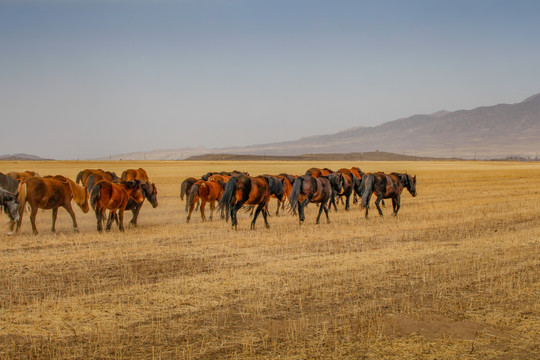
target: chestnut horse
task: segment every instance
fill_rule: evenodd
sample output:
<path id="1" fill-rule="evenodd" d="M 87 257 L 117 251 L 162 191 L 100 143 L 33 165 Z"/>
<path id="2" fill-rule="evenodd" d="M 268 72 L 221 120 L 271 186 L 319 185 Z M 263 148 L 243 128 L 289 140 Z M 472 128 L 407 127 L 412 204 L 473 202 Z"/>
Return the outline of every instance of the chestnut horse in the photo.
<path id="1" fill-rule="evenodd" d="M 4 212 L 7 214 L 13 224 L 19 220 L 19 202 L 16 194 L 10 192 L 0 187 L 0 207 L 4 207 Z"/>
<path id="2" fill-rule="evenodd" d="M 316 224 L 319 224 L 322 211 L 324 210 L 328 224 L 330 221 L 328 215 L 328 209 L 327 205 L 334 193 L 338 193 L 342 191 L 342 177 L 335 174 L 330 174 L 325 176 L 315 177 L 308 175 L 298 177 L 295 182 L 291 193 L 289 197 L 289 201 L 292 211 L 298 209 L 299 219 L 299 223 L 302 225 L 305 219 L 304 208 L 310 203 L 316 203 L 320 204 Z"/>
<path id="3" fill-rule="evenodd" d="M 281 199 L 283 192 L 283 185 L 280 180 L 271 176 L 264 176 L 252 177 L 242 174 L 230 178 L 226 185 L 225 190 L 219 203 L 219 207 L 222 212 L 222 217 L 224 212 L 227 214 L 226 219 L 230 214 L 232 227 L 236 230 L 238 225 L 237 214 L 238 210 L 244 205 L 253 206 L 257 206 L 251 223 L 251 229 L 255 229 L 255 223 L 260 212 L 262 212 L 266 228 L 270 227 L 267 220 L 267 206 L 272 194 Z"/>
<path id="4" fill-rule="evenodd" d="M 88 191 L 83 187 L 78 185 L 72 180 L 63 176 L 56 176 L 43 178 L 39 177 L 32 177 L 22 180 L 18 189 L 18 198 L 20 203 L 19 210 L 19 219 L 17 223 L 16 232 L 19 232 L 21 226 L 25 204 L 28 202 L 31 209 L 30 217 L 33 233 L 38 234 L 35 221 L 38 209 L 52 209 L 52 224 L 51 231 L 55 233 L 55 225 L 59 207 L 64 207 L 71 217 L 73 224 L 73 228 L 77 231 L 78 227 L 71 203 L 72 198 L 82 210 L 85 214 L 89 211 L 88 198 Z"/>
<path id="5" fill-rule="evenodd" d="M 201 217 L 203 221 L 206 221 L 206 217 L 204 211 L 206 203 L 210 202 L 210 220 L 212 220 L 216 201 L 220 200 L 225 189 L 226 183 L 220 180 L 216 181 L 209 181 L 199 180 L 191 187 L 189 197 L 186 201 L 189 205 L 189 212 L 187 218 L 187 223 L 189 223 L 195 204 L 200 200 L 200 207 Z"/>
<path id="6" fill-rule="evenodd" d="M 392 198 L 393 214 L 396 216 L 401 206 L 401 194 L 404 188 L 406 188 L 414 198 L 417 194 L 416 189 L 416 176 L 412 177 L 411 175 L 403 173 L 396 173 L 386 174 L 382 172 L 378 172 L 376 173 L 366 174 L 361 183 L 362 200 L 361 204 L 362 208 L 365 208 L 365 217 L 368 217 L 369 204 L 372 194 L 376 194 L 377 198 L 375 203 L 380 216 L 383 216 L 382 210 L 379 205 L 382 199 Z"/>
<path id="7" fill-rule="evenodd" d="M 101 180 L 91 189 L 90 199 L 92 207 L 95 212 L 97 220 L 97 230 L 102 233 L 103 229 L 103 222 L 105 218 L 105 211 L 110 209 L 110 214 L 106 226 L 107 231 L 111 230 L 112 223 L 116 216 L 115 213 L 118 209 L 118 226 L 120 231 L 124 231 L 123 220 L 124 212 L 131 195 L 140 188 L 140 180 L 130 180 L 126 182 L 117 183 L 113 183 L 106 180 Z"/>

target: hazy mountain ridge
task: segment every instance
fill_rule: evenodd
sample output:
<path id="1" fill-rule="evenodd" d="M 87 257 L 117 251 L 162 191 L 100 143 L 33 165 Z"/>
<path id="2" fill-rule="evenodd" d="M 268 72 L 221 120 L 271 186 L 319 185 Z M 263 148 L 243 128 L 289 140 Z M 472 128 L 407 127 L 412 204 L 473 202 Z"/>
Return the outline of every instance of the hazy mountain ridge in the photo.
<path id="1" fill-rule="evenodd" d="M 181 160 L 192 156 L 213 153 L 223 153 L 265 155 L 297 155 L 313 153 L 341 153 L 368 152 L 377 150 L 402 154 L 437 157 L 490 158 L 502 158 L 512 155 L 529 156 L 534 157 L 540 150 L 540 94 L 536 94 L 518 103 L 483 106 L 470 110 L 461 110 L 450 112 L 443 110 L 427 115 L 420 114 L 384 123 L 374 127 L 355 127 L 330 134 L 305 137 L 292 141 L 252 145 L 243 147 L 234 147 L 209 149 L 204 147 L 117 155 L 111 159 Z"/>

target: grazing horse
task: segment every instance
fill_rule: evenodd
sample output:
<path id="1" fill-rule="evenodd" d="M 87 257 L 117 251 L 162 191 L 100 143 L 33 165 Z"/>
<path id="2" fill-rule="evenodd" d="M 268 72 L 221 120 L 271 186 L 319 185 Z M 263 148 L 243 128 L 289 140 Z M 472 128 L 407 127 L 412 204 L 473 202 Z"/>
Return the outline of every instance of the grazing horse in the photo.
<path id="1" fill-rule="evenodd" d="M 106 171 L 99 169 L 86 169 L 79 172 L 77 176 L 75 181 L 86 187 L 90 193 L 92 186 L 100 180 L 106 180 L 111 182 L 117 180 L 118 180 L 118 176 L 114 172 Z M 94 177 L 94 182 L 88 187 L 88 180 L 91 175 L 95 176 Z"/>
<path id="2" fill-rule="evenodd" d="M 328 215 L 328 209 L 327 205 L 334 193 L 339 193 L 342 188 L 341 177 L 335 174 L 330 174 L 325 176 L 315 177 L 308 175 L 298 177 L 295 182 L 291 193 L 289 197 L 289 202 L 292 210 L 298 209 L 299 219 L 299 223 L 302 225 L 305 219 L 304 209 L 310 202 L 320 204 L 319 210 L 316 223 L 319 224 L 322 211 L 324 210 L 328 224 L 330 221 Z"/>
<path id="3" fill-rule="evenodd" d="M 392 198 L 393 213 L 396 217 L 401 205 L 401 193 L 405 187 L 414 198 L 417 195 L 416 190 L 416 176 L 412 177 L 411 175 L 403 173 L 396 173 L 386 174 L 382 172 L 366 174 L 361 182 L 362 199 L 361 206 L 366 209 L 365 212 L 365 217 L 368 218 L 369 203 L 373 193 L 378 197 L 375 203 L 380 216 L 383 216 L 382 210 L 379 204 L 383 199 Z"/>
<path id="4" fill-rule="evenodd" d="M 146 172 L 143 168 L 138 168 L 140 169 L 128 169 L 121 174 L 121 179 L 122 181 L 126 181 L 135 179 L 140 180 L 144 180 L 148 182 L 150 182 L 149 178 Z"/>
<path id="5" fill-rule="evenodd" d="M 244 204 L 250 206 L 257 206 L 251 224 L 251 229 L 255 229 L 255 223 L 260 212 L 262 212 L 266 228 L 270 227 L 267 220 L 267 206 L 272 194 L 281 199 L 283 192 L 283 185 L 280 180 L 271 176 L 262 176 L 252 177 L 242 174 L 230 178 L 226 185 L 225 190 L 219 203 L 219 207 L 222 212 L 226 212 L 228 218 L 230 214 L 232 227 L 237 230 L 237 212 Z"/>
<path id="6" fill-rule="evenodd" d="M 18 181 L 20 181 L 27 178 L 35 176 L 39 177 L 40 176 L 37 172 L 31 171 L 26 171 L 22 172 L 10 172 L 6 175 Z"/>
<path id="7" fill-rule="evenodd" d="M 77 222 L 71 204 L 72 198 L 82 210 L 85 214 L 89 211 L 88 198 L 88 191 L 83 187 L 78 185 L 72 180 L 62 176 L 44 178 L 38 177 L 32 177 L 22 180 L 18 188 L 18 198 L 20 203 L 19 210 L 19 219 L 17 223 L 16 232 L 19 232 L 23 217 L 24 205 L 28 202 L 31 209 L 30 217 L 33 233 L 38 234 L 35 222 L 36 216 L 39 208 L 44 209 L 52 209 L 52 224 L 51 231 L 55 233 L 55 225 L 59 207 L 64 207 L 71 217 L 73 223 L 73 227 L 77 232 Z"/>
<path id="8" fill-rule="evenodd" d="M 201 217 L 203 221 L 206 221 L 206 217 L 204 211 L 206 203 L 210 202 L 210 220 L 212 220 L 216 201 L 220 200 L 225 189 L 226 183 L 220 180 L 216 181 L 208 180 L 210 181 L 199 180 L 191 187 L 189 197 L 186 201 L 189 205 L 189 212 L 187 218 L 187 223 L 189 223 L 195 204 L 200 200 L 201 201 L 200 206 Z"/>
<path id="9" fill-rule="evenodd" d="M 0 187 L 0 207 L 4 207 L 4 211 L 9 217 L 12 223 L 18 222 L 20 216 L 19 213 L 19 202 L 16 194 L 10 192 Z"/>
<path id="10" fill-rule="evenodd" d="M 293 187 L 294 182 L 298 176 L 282 173 L 273 177 L 281 179 L 284 189 L 282 198 L 278 198 L 274 195 L 271 197 L 276 197 L 277 203 L 276 216 L 278 216 L 280 209 L 285 210 L 285 203 L 288 199 Z"/>
<path id="11" fill-rule="evenodd" d="M 351 171 L 350 169 L 342 168 L 337 171 L 336 174 L 340 174 L 342 178 L 342 191 L 337 194 L 340 198 L 345 196 L 345 209 L 347 212 L 350 208 L 350 197 L 353 192 L 355 175 Z M 334 199 L 332 199 L 331 202 L 334 206 L 337 211 L 336 205 Z"/>
<path id="12" fill-rule="evenodd" d="M 241 174 L 249 176 L 250 175 L 246 172 L 242 172 L 235 170 L 234 170 L 230 172 L 208 172 L 208 173 L 201 176 L 201 179 L 205 181 L 208 181 L 211 176 L 216 175 L 222 175 L 230 177 L 236 176 Z"/>
<path id="13" fill-rule="evenodd" d="M 0 187 L 12 193 L 16 193 L 19 183 L 20 182 L 16 180 L 12 177 L 7 175 L 0 172 Z"/>
<path id="14" fill-rule="evenodd" d="M 358 201 L 356 189 L 357 185 L 356 184 L 361 182 L 363 175 L 364 177 L 364 172 L 362 172 L 360 168 L 356 167 L 351 167 L 353 168 L 349 169 L 353 176 L 353 185 L 355 190 L 353 194 L 353 203 L 357 203 Z"/>
<path id="15" fill-rule="evenodd" d="M 321 168 L 323 169 L 317 168 L 311 168 L 306 171 L 305 175 L 311 176 L 315 178 L 328 175 L 332 173 L 334 173 L 334 171 L 328 168 Z"/>
<path id="16" fill-rule="evenodd" d="M 193 177 L 187 177 L 181 184 L 180 193 L 180 197 L 182 201 L 186 196 L 186 200 L 185 211 L 188 212 L 189 206 L 188 198 L 190 193 L 190 191 L 193 185 L 199 180 Z M 199 205 L 197 202 L 197 210 Z"/>
<path id="17" fill-rule="evenodd" d="M 126 182 L 118 183 L 113 183 L 106 180 L 101 180 L 91 189 L 90 199 L 92 207 L 95 212 L 97 220 L 97 230 L 102 233 L 103 229 L 103 222 L 105 218 L 105 212 L 107 209 L 111 212 L 106 225 L 106 230 L 109 231 L 116 216 L 115 213 L 118 209 L 118 226 L 120 231 L 124 231 L 123 220 L 124 211 L 132 194 L 140 188 L 140 180 L 130 180 Z"/>

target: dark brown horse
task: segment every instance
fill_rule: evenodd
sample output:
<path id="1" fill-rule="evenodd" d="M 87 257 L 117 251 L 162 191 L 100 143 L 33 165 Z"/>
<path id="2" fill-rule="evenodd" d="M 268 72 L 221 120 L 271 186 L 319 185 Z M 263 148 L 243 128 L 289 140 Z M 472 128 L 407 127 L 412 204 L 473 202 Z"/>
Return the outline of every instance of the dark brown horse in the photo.
<path id="1" fill-rule="evenodd" d="M 225 189 L 226 183 L 220 180 L 216 181 L 208 180 L 210 181 L 199 180 L 191 187 L 189 197 L 187 201 L 189 205 L 189 212 L 187 218 L 187 223 L 189 223 L 195 204 L 200 200 L 200 207 L 201 217 L 203 221 L 206 221 L 206 217 L 204 211 L 206 203 L 210 202 L 210 220 L 212 220 L 216 202 L 220 200 Z"/>
<path id="2" fill-rule="evenodd" d="M 107 231 L 111 230 L 112 223 L 116 216 L 114 212 L 118 211 L 118 226 L 120 231 L 124 231 L 123 220 L 125 209 L 132 194 L 140 188 L 140 180 L 130 180 L 126 182 L 118 183 L 113 183 L 106 180 L 101 180 L 95 184 L 91 191 L 90 197 L 91 205 L 95 212 L 97 221 L 97 229 L 99 232 L 103 232 L 103 222 L 105 218 L 105 213 L 107 209 L 111 211 L 106 226 Z"/>
<path id="3" fill-rule="evenodd" d="M 282 173 L 273 177 L 280 179 L 283 185 L 283 189 L 284 189 L 282 197 L 278 199 L 275 195 L 271 195 L 277 199 L 277 203 L 276 216 L 278 216 L 280 209 L 285 211 L 285 204 L 288 200 L 289 196 L 292 191 L 293 186 L 295 179 L 296 181 L 297 176 L 284 173 Z"/>
<path id="4" fill-rule="evenodd" d="M 337 194 L 338 198 L 345 198 L 345 209 L 347 212 L 350 208 L 350 198 L 353 192 L 354 188 L 354 183 L 355 175 L 351 170 L 346 168 L 342 168 L 335 173 L 341 175 L 342 179 L 342 191 Z M 335 199 L 332 199 L 331 202 L 336 210 L 337 210 Z"/>
<path id="5" fill-rule="evenodd" d="M 270 227 L 267 220 L 267 206 L 272 194 L 281 199 L 283 192 L 283 185 L 280 180 L 271 176 L 264 176 L 252 177 L 242 174 L 230 178 L 226 185 L 225 190 L 219 203 L 219 207 L 222 212 L 222 217 L 224 212 L 227 214 L 226 219 L 230 214 L 232 227 L 236 230 L 238 225 L 237 214 L 238 210 L 244 205 L 253 206 L 257 206 L 251 223 L 251 229 L 254 229 L 258 215 L 262 212 L 266 228 Z"/>
<path id="6" fill-rule="evenodd" d="M 77 230 L 77 222 L 71 204 L 72 198 L 85 213 L 89 211 L 88 200 L 88 191 L 83 187 L 78 185 L 72 180 L 62 176 L 44 178 L 38 177 L 31 177 L 21 181 L 18 190 L 18 198 L 20 203 L 19 210 L 20 217 L 17 223 L 16 232 L 19 232 L 23 217 L 24 205 L 28 202 L 31 208 L 31 212 L 30 217 L 33 233 L 38 234 L 35 221 L 38 209 L 52 209 L 52 224 L 51 231 L 55 233 L 55 224 L 57 217 L 59 207 L 64 207 L 70 215 L 72 219 L 74 229 Z"/>
<path id="7" fill-rule="evenodd" d="M 319 224 L 322 211 L 324 210 L 328 224 L 330 221 L 328 215 L 328 209 L 327 205 L 334 193 L 339 193 L 342 189 L 342 181 L 340 176 L 336 174 L 330 174 L 325 176 L 321 176 L 317 178 L 309 175 L 300 176 L 296 180 L 289 198 L 289 202 L 292 210 L 298 209 L 299 219 L 300 225 L 305 221 L 304 208 L 310 203 L 316 203 L 320 204 L 319 210 L 316 223 Z"/>
<path id="8" fill-rule="evenodd" d="M 365 217 L 368 217 L 369 204 L 372 194 L 375 194 L 377 198 L 375 203 L 380 216 L 384 215 L 380 206 L 381 201 L 388 198 L 392 199 L 393 213 L 396 217 L 401 205 L 401 194 L 404 188 L 406 188 L 414 198 L 417 194 L 416 189 L 416 176 L 412 177 L 411 175 L 403 173 L 396 173 L 386 174 L 382 172 L 378 172 L 376 173 L 366 174 L 361 183 L 362 201 L 361 206 L 366 209 L 365 212 Z"/>
<path id="9" fill-rule="evenodd" d="M 19 201 L 17 195 L 6 190 L 0 187 L 0 207 L 4 207 L 4 211 L 9 217 L 11 222 L 14 223 L 18 221 L 20 216 L 19 213 Z"/>
<path id="10" fill-rule="evenodd" d="M 180 196 L 181 200 L 183 200 L 185 196 L 186 198 L 185 211 L 188 212 L 189 208 L 189 204 L 188 200 L 191 188 L 199 180 L 193 177 L 188 177 L 181 183 Z M 199 203 L 197 203 L 197 207 L 196 211 L 198 209 Z"/>

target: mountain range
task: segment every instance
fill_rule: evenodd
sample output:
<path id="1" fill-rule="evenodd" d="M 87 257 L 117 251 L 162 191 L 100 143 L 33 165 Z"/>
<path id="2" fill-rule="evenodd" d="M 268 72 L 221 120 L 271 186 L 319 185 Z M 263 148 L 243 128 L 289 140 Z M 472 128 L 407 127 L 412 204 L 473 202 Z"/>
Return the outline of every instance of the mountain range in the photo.
<path id="1" fill-rule="evenodd" d="M 502 104 L 479 107 L 471 110 L 441 111 L 426 115 L 416 115 L 388 122 L 372 127 L 355 127 L 332 134 L 306 137 L 291 141 L 252 145 L 243 147 L 215 148 L 211 149 L 202 147 L 152 151 L 117 155 L 106 158 L 113 160 L 181 160 L 192 156 L 212 153 L 217 154 L 221 153 L 247 155 L 291 155 L 333 153 L 352 153 L 382 151 L 416 156 L 473 158 L 482 159 L 517 157 L 534 158 L 540 151 L 540 93 L 514 104 Z"/>

